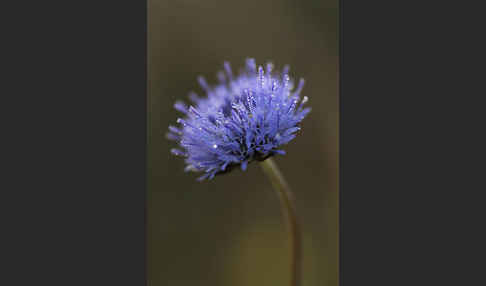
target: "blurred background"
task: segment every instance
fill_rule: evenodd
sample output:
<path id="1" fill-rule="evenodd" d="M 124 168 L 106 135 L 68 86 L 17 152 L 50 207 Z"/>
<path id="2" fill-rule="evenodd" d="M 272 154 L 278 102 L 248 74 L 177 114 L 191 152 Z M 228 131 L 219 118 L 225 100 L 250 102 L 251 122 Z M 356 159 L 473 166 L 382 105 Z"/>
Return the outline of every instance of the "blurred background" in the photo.
<path id="1" fill-rule="evenodd" d="M 284 148 L 288 154 L 274 158 L 295 193 L 303 231 L 303 286 L 319 285 L 338 286 L 338 24 L 338 0 L 239 0 L 148 0 L 148 176 L 147 227 L 148 285 L 153 286 L 209 285 L 214 286 L 257 286 L 286 285 L 288 280 L 289 254 L 286 226 L 280 212 L 278 199 L 258 164 L 251 163 L 246 172 L 237 170 L 208 182 L 196 182 L 197 174 L 183 172 L 184 160 L 169 153 L 176 144 L 164 138 L 168 125 L 173 124 L 180 115 L 172 107 L 177 99 L 187 100 L 187 93 L 192 90 L 202 94 L 195 77 L 203 74 L 211 85 L 216 83 L 216 72 L 221 69 L 224 60 L 229 60 L 234 71 L 243 66 L 246 57 L 254 57 L 259 65 L 271 60 L 279 70 L 285 63 L 291 66 L 291 76 L 305 78 L 306 84 L 302 94 L 308 96 L 312 111 L 303 122 L 300 134 Z"/>

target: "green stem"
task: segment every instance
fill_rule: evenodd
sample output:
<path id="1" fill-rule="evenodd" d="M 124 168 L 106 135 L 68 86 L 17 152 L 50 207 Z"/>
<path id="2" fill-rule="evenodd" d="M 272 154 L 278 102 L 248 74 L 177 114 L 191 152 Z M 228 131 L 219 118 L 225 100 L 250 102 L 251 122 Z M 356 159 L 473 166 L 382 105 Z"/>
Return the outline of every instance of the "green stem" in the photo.
<path id="1" fill-rule="evenodd" d="M 283 176 L 272 158 L 268 158 L 262 162 L 262 168 L 270 180 L 280 200 L 282 212 L 287 217 L 291 247 L 291 260 L 290 271 L 291 275 L 290 286 L 298 286 L 300 281 L 301 259 L 301 234 L 295 206 L 295 200 L 293 194 Z"/>

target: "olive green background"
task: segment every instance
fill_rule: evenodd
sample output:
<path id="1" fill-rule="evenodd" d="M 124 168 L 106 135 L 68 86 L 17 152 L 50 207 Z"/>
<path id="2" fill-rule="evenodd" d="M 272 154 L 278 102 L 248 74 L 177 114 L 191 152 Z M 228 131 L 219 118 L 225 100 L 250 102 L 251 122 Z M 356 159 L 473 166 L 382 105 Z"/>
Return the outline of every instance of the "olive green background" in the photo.
<path id="1" fill-rule="evenodd" d="M 165 138 L 166 128 L 180 116 L 172 107 L 177 98 L 186 100 L 188 92 L 192 90 L 201 93 L 196 80 L 197 75 L 204 75 L 210 84 L 216 82 L 216 72 L 221 69 L 224 60 L 230 61 L 234 71 L 242 66 L 246 57 L 254 57 L 259 65 L 271 59 L 278 69 L 285 64 L 290 64 L 292 76 L 307 79 L 302 95 L 307 95 L 312 112 L 303 122 L 300 134 L 284 148 L 288 154 L 275 159 L 294 191 L 304 234 L 303 286 L 317 285 L 338 286 L 338 47 L 338 0 L 309 1 L 285 0 L 280 1 L 148 0 L 148 153 L 147 236 L 148 284 L 154 286 L 210 285 L 215 286 L 263 286 L 284 285 L 288 279 L 289 252 L 286 229 L 282 219 L 277 198 L 258 164 L 251 163 L 246 172 L 237 170 L 208 182 L 196 182 L 196 174 L 183 172 L 184 164 L 182 159 L 171 155 L 169 151 L 176 144 Z"/>

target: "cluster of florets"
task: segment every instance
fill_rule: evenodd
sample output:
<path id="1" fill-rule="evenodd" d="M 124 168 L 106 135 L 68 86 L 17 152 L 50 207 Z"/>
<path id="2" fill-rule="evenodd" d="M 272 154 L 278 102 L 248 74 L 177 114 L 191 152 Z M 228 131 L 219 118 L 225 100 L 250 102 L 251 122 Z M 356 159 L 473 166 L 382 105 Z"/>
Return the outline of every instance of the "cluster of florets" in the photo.
<path id="1" fill-rule="evenodd" d="M 189 106 L 179 101 L 173 106 L 186 116 L 177 120 L 181 127 L 169 126 L 168 138 L 177 141 L 181 148 L 170 150 L 173 154 L 185 157 L 187 171 L 206 172 L 199 179 L 212 179 L 215 175 L 226 172 L 236 166 L 241 166 L 241 170 L 246 170 L 248 163 L 254 160 L 263 160 L 275 154 L 286 154 L 278 148 L 292 140 L 300 129 L 298 125 L 311 109 L 303 107 L 308 97 L 299 98 L 304 82 L 302 78 L 296 89 L 286 66 L 281 73 L 273 72 L 273 65 L 268 63 L 265 69 L 261 66 L 257 68 L 254 59 L 248 59 L 245 68 L 238 75 L 234 76 L 228 63 L 224 62 L 224 71 L 218 72 L 219 84 L 213 87 L 209 86 L 203 78 L 199 77 L 199 83 L 207 96 L 203 98 L 198 97 L 195 93 L 191 93 L 190 98 L 194 105 Z"/>

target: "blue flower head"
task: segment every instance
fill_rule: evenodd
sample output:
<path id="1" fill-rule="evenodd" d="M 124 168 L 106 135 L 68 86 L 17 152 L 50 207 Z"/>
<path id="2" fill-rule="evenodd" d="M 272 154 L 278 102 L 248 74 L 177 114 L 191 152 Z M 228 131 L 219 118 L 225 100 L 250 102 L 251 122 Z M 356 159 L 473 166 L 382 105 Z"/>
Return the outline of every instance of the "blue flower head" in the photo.
<path id="1" fill-rule="evenodd" d="M 173 154 L 185 157 L 187 166 L 185 170 L 206 173 L 199 180 L 211 179 L 218 174 L 224 173 L 239 165 L 245 171 L 248 163 L 254 160 L 263 160 L 275 154 L 286 154 L 283 150 L 277 149 L 292 140 L 300 129 L 298 125 L 311 109 L 302 107 L 307 101 L 306 95 L 301 99 L 300 95 L 304 82 L 302 78 L 294 90 L 294 82 L 289 75 L 287 66 L 280 72 L 274 72 L 272 63 L 268 63 L 265 69 L 261 66 L 257 69 L 255 59 L 247 59 L 246 66 L 238 75 L 234 75 L 228 63 L 224 62 L 224 70 L 218 73 L 219 84 L 215 86 L 209 86 L 203 78 L 199 76 L 199 83 L 207 96 L 203 98 L 199 97 L 194 93 L 189 94 L 193 105 L 188 106 L 180 101 L 175 103 L 174 107 L 186 116 L 177 120 L 179 127 L 169 126 L 168 138 L 179 143 L 180 149 L 171 149 Z"/>

